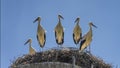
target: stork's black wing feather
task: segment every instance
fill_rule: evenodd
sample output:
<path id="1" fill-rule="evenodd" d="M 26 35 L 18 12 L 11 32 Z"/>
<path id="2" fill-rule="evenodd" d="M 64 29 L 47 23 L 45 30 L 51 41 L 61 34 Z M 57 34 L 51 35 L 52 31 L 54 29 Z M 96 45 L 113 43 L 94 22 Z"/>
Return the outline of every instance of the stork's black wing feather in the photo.
<path id="1" fill-rule="evenodd" d="M 38 40 L 38 35 L 36 36 L 37 38 L 37 42 Z"/>
<path id="2" fill-rule="evenodd" d="M 77 44 L 74 38 L 75 36 L 73 32 L 73 39 L 75 44 Z"/>
<path id="3" fill-rule="evenodd" d="M 45 46 L 46 38 L 46 34 L 44 32 L 44 44 Z"/>
<path id="4" fill-rule="evenodd" d="M 83 44 L 85 43 L 86 39 L 85 39 L 81 41 L 80 46 L 80 51 L 81 49 Z"/>
<path id="5" fill-rule="evenodd" d="M 64 42 L 64 33 L 63 31 L 62 43 L 61 44 L 65 43 Z"/>
<path id="6" fill-rule="evenodd" d="M 58 41 L 56 32 L 55 30 L 55 35 L 56 43 L 58 43 Z"/>

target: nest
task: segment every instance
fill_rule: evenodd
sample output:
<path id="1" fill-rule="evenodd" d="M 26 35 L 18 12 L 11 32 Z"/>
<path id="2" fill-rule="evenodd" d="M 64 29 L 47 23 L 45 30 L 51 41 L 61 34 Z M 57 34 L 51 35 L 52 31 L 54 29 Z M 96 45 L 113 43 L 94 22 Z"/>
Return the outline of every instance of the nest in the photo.
<path id="1" fill-rule="evenodd" d="M 75 65 L 77 65 L 83 68 L 91 68 L 91 65 L 94 65 L 94 68 L 112 68 L 112 67 L 111 65 L 106 63 L 101 59 L 96 57 L 91 54 L 85 52 L 79 53 L 78 49 L 72 48 L 63 48 L 59 49 L 51 49 L 46 51 L 35 53 L 37 54 L 31 55 L 25 55 L 16 59 L 11 66 L 12 67 L 17 67 L 18 65 L 22 65 L 35 63 L 50 62 L 60 62 L 72 64 L 73 62 L 72 56 L 73 57 L 74 55 L 75 59 Z"/>

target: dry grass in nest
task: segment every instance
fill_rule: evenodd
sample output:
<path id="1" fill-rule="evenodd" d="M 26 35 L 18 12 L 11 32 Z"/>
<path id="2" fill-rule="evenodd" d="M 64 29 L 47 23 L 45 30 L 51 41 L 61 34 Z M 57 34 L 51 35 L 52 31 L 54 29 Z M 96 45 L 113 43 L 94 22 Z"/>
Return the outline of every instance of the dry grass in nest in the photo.
<path id="1" fill-rule="evenodd" d="M 33 55 L 25 55 L 21 57 L 20 57 L 14 61 L 12 65 L 11 64 L 11 68 L 13 65 L 14 67 L 20 65 L 30 64 L 35 63 L 50 62 L 59 62 L 68 63 L 72 64 L 73 60 L 72 61 L 72 56 L 74 56 L 76 60 L 75 64 L 82 67 L 83 68 L 90 68 L 92 64 L 93 66 L 94 64 L 94 68 L 111 68 L 113 67 L 109 64 L 106 64 L 103 60 L 96 57 L 91 54 L 89 54 L 85 52 L 80 53 L 79 54 L 78 49 L 72 48 L 62 48 L 60 49 L 51 49 L 43 52 L 39 52 Z"/>

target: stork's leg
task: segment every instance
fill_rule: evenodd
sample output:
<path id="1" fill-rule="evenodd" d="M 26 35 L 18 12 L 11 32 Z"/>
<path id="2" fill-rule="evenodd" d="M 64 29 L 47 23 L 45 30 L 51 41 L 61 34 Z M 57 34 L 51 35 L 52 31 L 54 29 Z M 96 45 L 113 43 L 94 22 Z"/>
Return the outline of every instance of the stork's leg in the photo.
<path id="1" fill-rule="evenodd" d="M 88 52 L 87 48 L 85 48 L 84 51 L 87 52 Z"/>
<path id="2" fill-rule="evenodd" d="M 91 53 L 91 48 L 89 44 L 89 53 Z"/>
<path id="3" fill-rule="evenodd" d="M 91 46 L 89 44 L 89 50 L 88 52 L 91 56 Z"/>
<path id="4" fill-rule="evenodd" d="M 86 53 L 90 53 L 89 54 L 91 53 L 91 49 L 90 44 L 86 49 Z M 88 49 L 88 50 L 87 51 L 87 49 Z"/>
<path id="5" fill-rule="evenodd" d="M 41 52 L 43 52 L 43 48 L 41 48 Z"/>
<path id="6" fill-rule="evenodd" d="M 77 50 L 79 47 L 79 45 L 77 43 L 76 46 Z"/>
<path id="7" fill-rule="evenodd" d="M 81 48 L 80 47 L 79 43 L 78 45 L 77 43 L 77 49 Z"/>
<path id="8" fill-rule="evenodd" d="M 41 52 L 41 48 L 40 47 L 39 52 Z"/>
<path id="9" fill-rule="evenodd" d="M 59 44 L 57 47 L 59 48 Z"/>
<path id="10" fill-rule="evenodd" d="M 60 43 L 60 47 L 61 49 L 64 48 L 62 43 L 61 45 Z"/>
<path id="11" fill-rule="evenodd" d="M 60 45 L 58 44 L 57 48 L 60 49 L 61 49 Z"/>

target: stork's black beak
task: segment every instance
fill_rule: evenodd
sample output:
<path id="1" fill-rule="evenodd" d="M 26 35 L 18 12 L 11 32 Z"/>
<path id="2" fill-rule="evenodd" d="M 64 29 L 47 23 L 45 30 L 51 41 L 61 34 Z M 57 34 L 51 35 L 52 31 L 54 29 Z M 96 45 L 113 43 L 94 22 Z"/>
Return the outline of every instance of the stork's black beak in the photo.
<path id="1" fill-rule="evenodd" d="M 42 18 L 38 17 L 32 22 L 35 23 L 36 21 L 40 21 L 41 19 Z"/>
<path id="2" fill-rule="evenodd" d="M 80 18 L 78 17 L 75 21 L 76 22 L 74 23 L 79 22 Z"/>
<path id="3" fill-rule="evenodd" d="M 97 26 L 93 24 L 91 25 L 96 28 L 97 28 Z"/>
<path id="4" fill-rule="evenodd" d="M 30 42 L 31 42 L 31 39 L 29 39 L 23 44 L 25 45 Z"/>
<path id="5" fill-rule="evenodd" d="M 65 19 L 60 15 L 59 16 L 58 14 L 59 18 Z"/>

